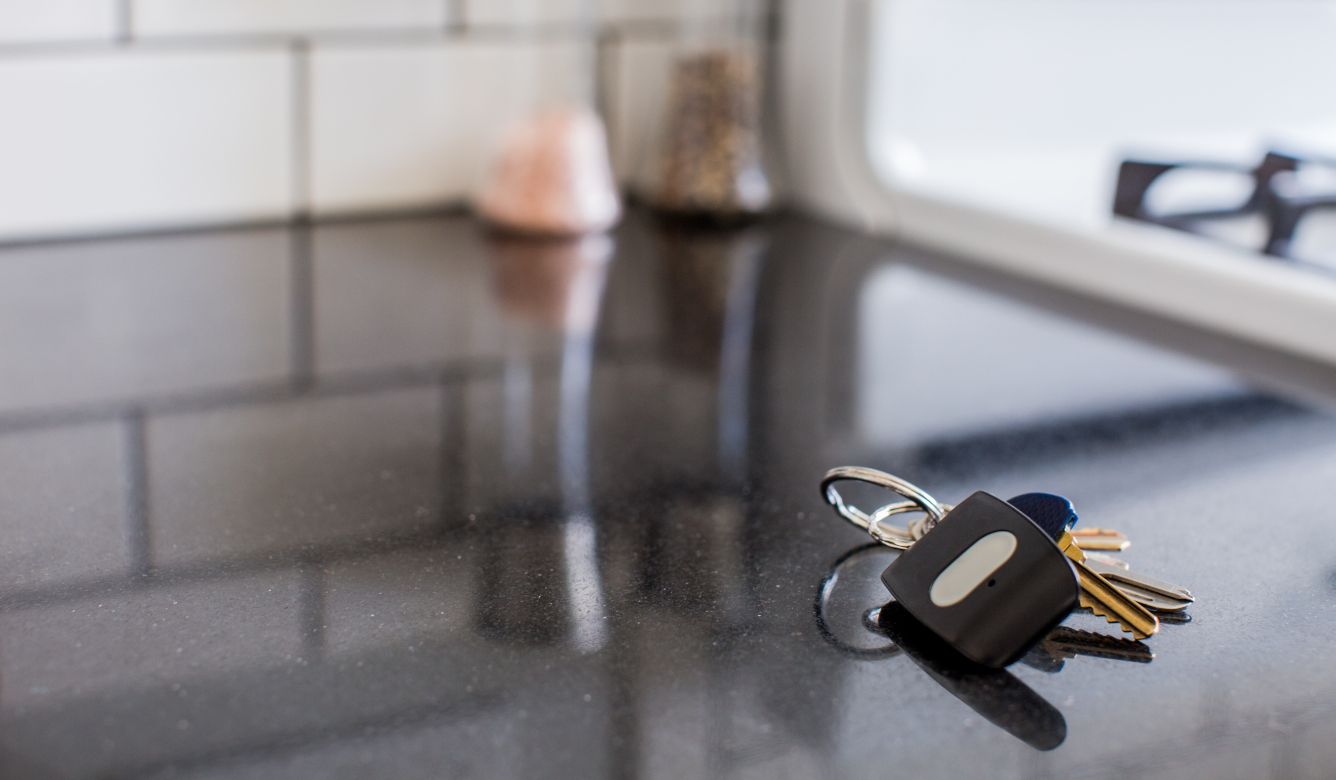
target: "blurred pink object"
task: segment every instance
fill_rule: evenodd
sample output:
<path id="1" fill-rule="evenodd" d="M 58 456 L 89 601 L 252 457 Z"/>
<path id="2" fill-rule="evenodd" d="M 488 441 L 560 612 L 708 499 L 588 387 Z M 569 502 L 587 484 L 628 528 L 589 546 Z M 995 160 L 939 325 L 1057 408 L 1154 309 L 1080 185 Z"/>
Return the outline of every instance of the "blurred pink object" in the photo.
<path id="1" fill-rule="evenodd" d="M 616 223 L 622 210 L 611 171 L 604 126 L 599 116 L 584 108 L 549 110 L 514 128 L 504 140 L 489 181 L 483 189 L 478 204 L 481 215 L 498 226 L 518 232 L 553 235 L 575 235 L 604 231 Z"/>

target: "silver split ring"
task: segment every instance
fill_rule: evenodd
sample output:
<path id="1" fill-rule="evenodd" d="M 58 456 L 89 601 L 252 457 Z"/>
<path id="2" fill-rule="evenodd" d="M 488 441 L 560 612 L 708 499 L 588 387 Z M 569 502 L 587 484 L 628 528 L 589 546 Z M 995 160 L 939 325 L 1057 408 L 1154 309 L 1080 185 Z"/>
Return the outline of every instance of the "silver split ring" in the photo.
<path id="1" fill-rule="evenodd" d="M 939 522 L 949 510 L 929 494 L 911 483 L 888 473 L 865 467 L 846 466 L 834 468 L 827 472 L 821 483 L 821 492 L 824 498 L 841 516 L 854 525 L 866 531 L 879 542 L 898 549 L 905 549 Z M 847 480 L 864 482 L 888 489 L 910 500 L 888 504 L 876 510 L 870 515 L 857 507 L 844 501 L 834 483 Z M 885 520 L 894 515 L 914 511 L 924 512 L 925 517 L 907 529 L 883 524 Z"/>
<path id="2" fill-rule="evenodd" d="M 935 527 L 937 520 L 927 509 L 913 501 L 904 501 L 885 505 L 873 511 L 869 516 L 868 533 L 875 539 L 886 545 L 900 549 L 906 549 Z M 922 512 L 923 516 L 910 521 L 905 529 L 881 524 L 887 519 L 895 515 L 911 512 Z M 950 504 L 941 504 L 942 509 L 948 513 L 955 507 Z"/>

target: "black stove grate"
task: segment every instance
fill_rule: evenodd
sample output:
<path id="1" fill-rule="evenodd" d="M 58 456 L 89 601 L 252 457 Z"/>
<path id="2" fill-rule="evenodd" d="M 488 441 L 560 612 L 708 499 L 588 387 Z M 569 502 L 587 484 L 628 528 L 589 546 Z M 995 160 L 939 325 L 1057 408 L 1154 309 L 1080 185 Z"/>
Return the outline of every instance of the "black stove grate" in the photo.
<path id="1" fill-rule="evenodd" d="M 1260 246 L 1248 247 L 1269 256 L 1336 272 L 1335 257 L 1323 260 L 1294 254 L 1295 238 L 1305 219 L 1320 211 L 1336 209 L 1336 188 L 1315 189 L 1301 183 L 1299 176 L 1306 168 L 1324 168 L 1336 177 L 1336 160 L 1271 150 L 1254 166 L 1215 160 L 1181 161 L 1160 161 L 1144 159 L 1127 159 L 1120 163 L 1112 211 L 1116 215 L 1188 232 L 1215 237 L 1205 226 L 1216 220 L 1227 220 L 1254 214 L 1265 222 L 1265 237 Z M 1238 204 L 1198 209 L 1162 210 L 1155 209 L 1149 196 L 1154 188 L 1170 177 L 1185 174 L 1230 174 L 1251 177 L 1251 193 Z"/>

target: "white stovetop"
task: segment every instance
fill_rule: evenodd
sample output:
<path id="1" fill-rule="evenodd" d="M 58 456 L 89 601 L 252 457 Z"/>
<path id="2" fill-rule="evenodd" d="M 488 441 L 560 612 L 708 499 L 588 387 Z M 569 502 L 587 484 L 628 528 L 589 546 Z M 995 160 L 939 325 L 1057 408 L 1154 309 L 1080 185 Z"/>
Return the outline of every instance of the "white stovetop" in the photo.
<path id="1" fill-rule="evenodd" d="M 1158 159 L 1215 159 L 1252 164 L 1270 147 L 1309 152 L 1330 148 L 1336 132 L 1313 126 L 1292 128 L 1284 134 L 1224 133 L 1209 137 L 1145 139 L 1116 148 L 1106 145 L 1053 145 L 1046 148 L 1007 147 L 971 148 L 963 145 L 911 146 L 902 142 L 872 147 L 873 164 L 892 193 L 898 232 L 912 240 L 948 250 L 979 262 L 1175 316 L 1179 319 L 1336 363 L 1336 276 L 1271 260 L 1243 245 L 1209 240 L 1156 226 L 1113 218 L 1111 205 L 1118 161 L 1129 155 Z M 1326 217 L 1305 225 L 1304 247 L 1336 253 L 1336 221 Z M 1263 227 L 1259 219 L 1232 226 L 1244 240 L 1260 246 Z"/>
<path id="2" fill-rule="evenodd" d="M 1336 0 L 1206 3 L 1187 0 L 1064 2 L 1060 0 L 845 0 L 816 8 L 794 1 L 785 6 L 794 21 L 785 40 L 786 136 L 794 147 L 794 189 L 800 201 L 816 210 L 952 253 L 961 258 L 1336 365 L 1336 283 L 1331 275 L 1275 261 L 1229 244 L 1110 216 L 1116 162 L 1126 155 L 1257 160 L 1271 143 L 1319 143 L 1314 150 L 1336 149 L 1336 107 L 1323 97 L 1336 67 Z"/>

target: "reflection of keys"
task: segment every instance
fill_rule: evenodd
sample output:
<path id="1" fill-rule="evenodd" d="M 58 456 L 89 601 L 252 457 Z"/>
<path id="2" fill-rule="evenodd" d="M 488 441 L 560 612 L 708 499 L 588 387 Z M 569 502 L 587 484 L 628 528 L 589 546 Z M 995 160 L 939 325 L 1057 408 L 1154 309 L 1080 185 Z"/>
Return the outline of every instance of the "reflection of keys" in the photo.
<path id="1" fill-rule="evenodd" d="M 1143 642 L 1060 626 L 1049 634 L 1040 645 L 1043 649 L 1060 659 L 1070 658 L 1079 655 L 1092 656 L 1144 663 L 1154 660 L 1154 655 L 1150 648 Z"/>
<path id="2" fill-rule="evenodd" d="M 1124 534 L 1116 530 L 1100 528 L 1084 528 L 1071 530 L 1071 534 L 1078 545 L 1085 551 L 1121 551 L 1130 546 L 1130 542 Z"/>
<path id="3" fill-rule="evenodd" d="M 1065 661 L 1078 655 L 1149 664 L 1154 658 L 1154 654 L 1148 645 L 1141 641 L 1063 626 L 1059 626 L 1052 631 L 1022 658 L 1022 662 L 1045 673 L 1057 673 L 1064 669 Z"/>
<path id="4" fill-rule="evenodd" d="M 1123 631 L 1130 633 L 1137 639 L 1143 639 L 1156 633 L 1159 627 L 1158 619 L 1144 607 L 1134 601 L 1087 565 L 1085 555 L 1074 541 L 1071 533 L 1064 531 L 1057 540 L 1058 546 L 1073 563 L 1077 572 L 1081 591 L 1079 599 L 1080 605 L 1105 618 L 1110 623 L 1118 623 Z"/>

